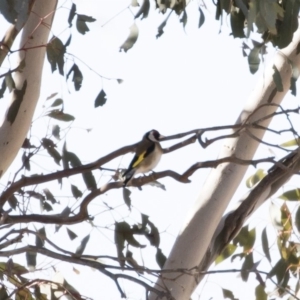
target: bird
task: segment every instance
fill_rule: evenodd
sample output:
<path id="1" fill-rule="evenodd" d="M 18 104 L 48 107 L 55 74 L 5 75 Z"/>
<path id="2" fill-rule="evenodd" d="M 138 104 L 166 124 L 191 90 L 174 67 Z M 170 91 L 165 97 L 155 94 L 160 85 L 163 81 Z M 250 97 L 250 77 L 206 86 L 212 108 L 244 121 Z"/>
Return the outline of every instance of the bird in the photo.
<path id="1" fill-rule="evenodd" d="M 134 175 L 141 173 L 146 173 L 150 171 L 157 166 L 160 160 L 163 153 L 163 150 L 159 142 L 163 137 L 157 130 L 151 130 L 144 135 L 141 141 L 137 146 L 135 154 L 127 170 L 123 174 L 124 181 L 123 186 L 125 187 L 130 180 L 131 180 Z"/>

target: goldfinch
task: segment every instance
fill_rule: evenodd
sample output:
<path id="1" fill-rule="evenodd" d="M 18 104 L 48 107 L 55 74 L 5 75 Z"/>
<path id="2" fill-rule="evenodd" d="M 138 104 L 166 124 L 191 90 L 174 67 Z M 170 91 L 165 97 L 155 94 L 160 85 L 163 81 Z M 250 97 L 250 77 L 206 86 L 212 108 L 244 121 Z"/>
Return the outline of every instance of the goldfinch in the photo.
<path id="1" fill-rule="evenodd" d="M 127 170 L 123 173 L 124 183 L 124 188 L 133 176 L 139 173 L 144 173 L 148 172 L 157 166 L 160 160 L 163 153 L 163 150 L 159 142 L 159 140 L 164 137 L 156 130 L 151 130 L 144 135 L 142 140 L 137 147 L 135 155 L 132 160 Z"/>

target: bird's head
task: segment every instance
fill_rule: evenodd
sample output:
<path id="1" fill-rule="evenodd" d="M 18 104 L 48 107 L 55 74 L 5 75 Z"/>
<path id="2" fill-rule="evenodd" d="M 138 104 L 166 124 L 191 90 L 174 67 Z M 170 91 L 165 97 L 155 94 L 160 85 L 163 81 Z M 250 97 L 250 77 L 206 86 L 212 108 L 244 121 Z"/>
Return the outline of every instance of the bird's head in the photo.
<path id="1" fill-rule="evenodd" d="M 144 135 L 144 139 L 145 138 L 151 141 L 155 142 L 159 142 L 164 136 L 163 136 L 156 130 L 152 130 L 148 132 Z"/>

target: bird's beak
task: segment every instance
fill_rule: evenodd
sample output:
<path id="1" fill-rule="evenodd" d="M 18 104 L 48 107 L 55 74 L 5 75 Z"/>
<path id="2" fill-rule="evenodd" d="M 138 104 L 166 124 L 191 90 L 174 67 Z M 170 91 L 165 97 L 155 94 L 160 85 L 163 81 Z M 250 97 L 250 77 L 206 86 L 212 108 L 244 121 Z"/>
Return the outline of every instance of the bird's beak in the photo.
<path id="1" fill-rule="evenodd" d="M 160 135 L 159 136 L 159 140 L 163 140 L 165 137 L 166 136 Z"/>

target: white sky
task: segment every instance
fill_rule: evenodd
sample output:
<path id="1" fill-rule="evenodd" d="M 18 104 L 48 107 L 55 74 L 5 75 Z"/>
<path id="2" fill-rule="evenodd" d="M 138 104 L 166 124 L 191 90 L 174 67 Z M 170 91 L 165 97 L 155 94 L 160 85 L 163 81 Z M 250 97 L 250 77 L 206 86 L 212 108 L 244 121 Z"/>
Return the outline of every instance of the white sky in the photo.
<path id="1" fill-rule="evenodd" d="M 233 124 L 237 118 L 255 83 L 263 73 L 263 66 L 256 75 L 251 75 L 248 69 L 247 59 L 242 57 L 241 40 L 235 40 L 229 35 L 228 27 L 229 19 L 225 19 L 220 33 L 220 23 L 214 20 L 215 10 L 213 6 L 204 11 L 207 20 L 201 29 L 197 29 L 198 19 L 197 2 L 193 1 L 187 8 L 189 18 L 185 32 L 174 13 L 164 30 L 165 34 L 156 40 L 157 28 L 165 17 L 151 10 L 149 18 L 142 21 L 136 20 L 140 33 L 137 43 L 128 53 L 120 53 L 119 48 L 126 38 L 133 21 L 131 12 L 126 10 L 104 26 L 106 22 L 125 8 L 130 1 L 112 0 L 83 1 L 76 1 L 77 13 L 90 15 L 98 21 L 88 24 L 90 31 L 85 36 L 79 35 L 74 25 L 71 29 L 73 37 L 68 51 L 85 62 L 86 66 L 75 59 L 84 76 L 83 85 L 79 92 L 75 92 L 70 78 L 66 86 L 64 79 L 57 74 L 51 76 L 48 61 L 46 63 L 40 102 L 35 118 L 41 115 L 46 97 L 55 92 L 65 101 L 65 112 L 76 116 L 73 129 L 68 132 L 67 139 L 68 149 L 76 153 L 83 162 L 90 162 L 120 147 L 139 141 L 145 132 L 154 128 L 164 135 L 169 135 L 197 128 Z M 133 211 L 130 215 L 124 206 L 119 209 L 133 221 L 139 221 L 138 211 L 148 215 L 161 232 L 161 247 L 164 253 L 168 253 L 185 216 L 196 198 L 209 171 L 201 170 L 191 177 L 193 183 L 184 185 L 169 179 L 161 180 L 167 191 L 149 187 L 143 188 L 143 192 L 132 190 Z M 68 281 L 85 295 L 95 299 L 119 299 L 119 294 L 113 282 L 107 279 L 96 271 L 75 266 L 82 274 L 76 275 L 72 270 L 72 266 L 58 264 L 57 268 L 61 270 Z M 194 144 L 175 152 L 164 156 L 156 170 L 172 169 L 178 172 L 182 172 L 195 162 L 215 159 L 221 142 L 202 150 L 199 144 Z M 220 299 L 221 287 L 228 288 L 224 278 L 213 275 L 209 277 L 204 289 L 196 292 L 193 299 Z M 53 28 L 53 33 L 65 42 L 70 33 L 66 20 L 70 1 L 60 2 Z M 84 253 L 88 254 L 110 253 L 116 255 L 112 237 L 97 237 L 99 243 L 90 243 Z M 91 209 L 101 207 L 103 199 L 113 207 L 123 204 L 121 190 L 111 192 L 92 202 Z M 83 225 L 71 227 L 79 236 L 79 238 L 67 246 L 74 251 L 80 240 L 91 231 L 90 225 Z M 129 299 L 144 299 L 143 290 L 131 285 L 124 285 Z M 40 137 L 48 123 L 48 118 L 39 118 L 33 125 L 33 134 Z M 103 85 L 107 95 L 107 104 L 94 110 L 94 101 Z M 240 290 L 234 290 L 240 299 L 245 299 L 245 288 L 249 289 L 247 296 L 254 294 L 253 286 L 248 287 L 238 279 Z M 133 155 L 126 155 L 123 159 L 107 165 L 108 168 L 127 167 Z M 253 223 L 266 225 L 269 221 L 267 214 L 268 206 L 264 208 Z M 106 77 L 121 78 L 125 81 L 121 85 L 114 81 L 103 80 L 87 67 Z M 297 98 L 288 95 L 284 103 L 289 108 L 297 107 Z M 247 191 L 244 180 L 235 198 L 237 200 Z M 273 155 L 264 145 L 260 152 L 261 157 Z M 148 267 L 147 259 L 153 255 L 155 249 L 150 249 L 148 254 L 141 255 Z M 1 37 L 7 27 L 1 18 L 0 29 Z M 117 214 L 105 217 L 111 224 L 117 219 Z M 95 218 L 95 223 L 103 224 L 102 214 Z M 225 275 L 232 283 L 238 275 Z M 102 184 L 109 179 L 109 172 L 101 180 Z M 278 143 L 285 141 L 287 137 L 280 137 Z M 16 169 L 12 166 L 8 174 L 12 174 Z M 92 128 L 90 134 L 82 129 Z M 248 176 L 255 171 L 251 166 Z M 150 267 L 157 268 L 156 264 L 150 263 Z M 269 57 L 275 52 L 271 47 Z M 58 238 L 52 233 L 51 239 Z M 6 184 L 5 177 L 1 183 Z M 70 178 L 71 183 L 77 180 Z M 260 241 L 260 233 L 256 238 Z M 3 107 L 6 102 L 1 100 Z M 277 125 L 282 126 L 281 120 Z"/>

